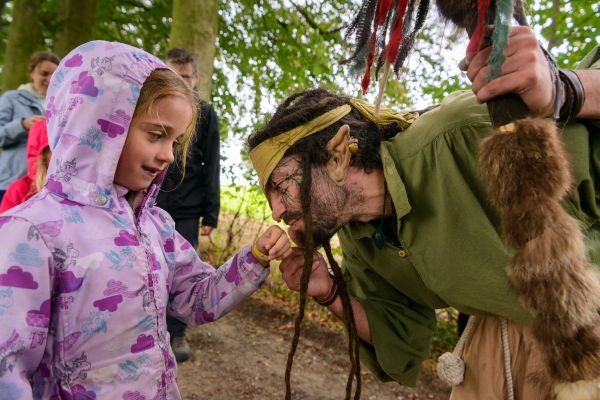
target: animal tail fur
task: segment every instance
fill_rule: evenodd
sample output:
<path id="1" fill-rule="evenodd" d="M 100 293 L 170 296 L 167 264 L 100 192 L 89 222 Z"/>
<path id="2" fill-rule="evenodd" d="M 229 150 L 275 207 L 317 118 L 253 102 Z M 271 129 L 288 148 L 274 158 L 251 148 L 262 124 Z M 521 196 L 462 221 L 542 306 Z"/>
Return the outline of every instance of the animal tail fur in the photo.
<path id="1" fill-rule="evenodd" d="M 491 201 L 500 211 L 502 236 L 506 243 L 517 248 L 507 267 L 507 274 L 510 282 L 516 290 L 524 307 L 533 317 L 533 333 L 547 362 L 549 375 L 557 382 L 574 382 L 580 380 L 592 380 L 600 376 L 600 281 L 596 272 L 588 259 L 583 236 L 576 220 L 563 210 L 559 202 L 573 185 L 569 157 L 554 121 L 538 118 L 526 118 L 516 122 L 503 132 L 498 131 L 482 142 L 479 155 L 482 174 Z"/>
<path id="2" fill-rule="evenodd" d="M 571 383 L 563 382 L 554 385 L 552 395 L 554 400 L 596 400 L 600 399 L 600 380 L 594 380 L 590 381 L 579 381 Z"/>

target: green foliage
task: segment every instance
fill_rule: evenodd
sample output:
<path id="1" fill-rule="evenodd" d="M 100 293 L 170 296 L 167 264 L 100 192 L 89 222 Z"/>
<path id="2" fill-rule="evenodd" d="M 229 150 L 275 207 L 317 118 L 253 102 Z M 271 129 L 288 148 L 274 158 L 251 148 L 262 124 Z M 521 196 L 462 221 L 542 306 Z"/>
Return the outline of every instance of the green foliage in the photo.
<path id="1" fill-rule="evenodd" d="M 230 185 L 221 187 L 221 211 L 230 214 L 238 214 L 242 216 L 261 221 L 268 220 L 273 221 L 270 217 L 271 214 L 269 206 L 265 196 L 257 186 L 249 186 Z"/>
<path id="2" fill-rule="evenodd" d="M 338 88 L 336 77 L 341 75 L 341 68 L 336 64 L 342 53 L 341 40 L 342 16 L 348 12 L 343 9 L 349 1 L 339 0 L 323 2 L 313 0 L 295 3 L 288 0 L 243 0 L 221 3 L 216 66 L 216 83 L 213 87 L 213 101 L 221 112 L 223 125 L 230 129 L 230 134 L 245 136 L 261 119 L 265 112 L 272 112 L 274 103 L 292 92 L 315 86 Z"/>
<path id="3" fill-rule="evenodd" d="M 458 311 L 452 308 L 448 308 L 443 310 L 438 310 L 437 315 L 437 327 L 432 340 L 432 346 L 430 356 L 431 359 L 436 360 L 439 356 L 445 352 L 452 352 L 458 340 L 457 329 L 457 321 Z"/>
<path id="4" fill-rule="evenodd" d="M 537 0 L 532 3 L 529 11 L 531 24 L 540 31 L 547 44 L 550 51 L 556 58 L 560 67 L 573 67 L 596 45 L 600 42 L 600 5 L 599 1 L 579 0 Z"/>
<path id="5" fill-rule="evenodd" d="M 276 104 L 293 91 L 322 85 L 350 95 L 358 95 L 360 78 L 349 75 L 349 71 L 337 63 L 348 53 L 343 47 L 344 24 L 351 20 L 362 0 L 239 0 L 219 2 L 219 32 L 213 79 L 212 100 L 220 116 L 222 137 L 235 138 L 239 143 L 274 110 Z M 456 67 L 457 55 L 464 52 L 466 40 L 443 23 L 435 19 L 436 13 L 432 7 L 428 20 L 415 45 L 406 67 L 401 72 L 398 80 L 389 81 L 384 102 L 384 106 L 406 108 L 438 102 L 450 92 L 468 86 L 466 78 Z M 529 3 L 530 22 L 549 46 L 561 66 L 572 66 L 600 39 L 600 6 L 598 2 L 583 0 L 536 0 Z M 173 0 L 99 0 L 96 21 L 98 39 L 119 41 L 141 47 L 159 56 L 163 56 L 168 46 L 172 16 Z M 39 23 L 46 48 L 52 48 L 57 30 L 56 0 L 39 0 Z M 0 58 L 0 64 L 4 55 L 14 1 L 0 1 Z M 377 87 L 375 81 L 367 99 L 373 101 Z M 233 170 L 230 175 L 240 176 L 239 171 Z M 248 174 L 249 183 L 253 178 Z"/>
<path id="6" fill-rule="evenodd" d="M 99 39 L 118 41 L 142 48 L 162 58 L 167 51 L 170 30 L 172 6 L 173 0 L 98 0 L 99 4 L 97 16 L 97 34 Z"/>

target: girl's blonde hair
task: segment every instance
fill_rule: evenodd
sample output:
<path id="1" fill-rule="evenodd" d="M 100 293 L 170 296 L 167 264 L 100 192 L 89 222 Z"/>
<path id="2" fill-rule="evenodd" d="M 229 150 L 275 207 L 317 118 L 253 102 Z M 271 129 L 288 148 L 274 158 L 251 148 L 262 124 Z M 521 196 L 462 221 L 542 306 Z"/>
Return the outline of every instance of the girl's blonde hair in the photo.
<path id="1" fill-rule="evenodd" d="M 181 170 L 185 171 L 186 160 L 195 131 L 198 109 L 196 96 L 194 92 L 184 80 L 179 75 L 172 71 L 167 69 L 156 69 L 151 73 L 143 84 L 133 115 L 132 122 L 138 117 L 142 115 L 148 115 L 152 112 L 156 112 L 154 106 L 157 101 L 165 97 L 172 96 L 178 96 L 188 100 L 192 110 L 192 118 L 175 150 L 176 162 L 181 161 Z"/>
<path id="2" fill-rule="evenodd" d="M 35 189 L 36 193 L 40 191 L 45 184 L 47 172 L 49 165 L 52 152 L 47 145 L 42 151 L 39 156 L 36 162 L 36 169 L 34 181 Z"/>

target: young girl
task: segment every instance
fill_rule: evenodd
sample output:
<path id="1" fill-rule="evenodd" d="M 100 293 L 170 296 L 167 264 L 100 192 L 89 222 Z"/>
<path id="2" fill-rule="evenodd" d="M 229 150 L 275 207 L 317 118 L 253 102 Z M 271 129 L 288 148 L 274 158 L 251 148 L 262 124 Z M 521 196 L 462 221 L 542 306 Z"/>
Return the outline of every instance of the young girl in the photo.
<path id="1" fill-rule="evenodd" d="M 173 222 L 166 212 L 154 206 L 155 198 L 168 164 L 174 161 L 174 150 L 185 154 L 196 120 L 193 94 L 184 81 L 159 60 L 141 50 L 117 43 L 94 41 L 78 47 L 62 61 L 51 82 L 46 113 L 52 157 L 46 186 L 34 197 L 0 216 L 0 391 L 2 399 L 180 399 L 176 383 L 176 364 L 170 348 L 165 322 L 167 314 L 194 325 L 212 321 L 222 316 L 260 287 L 269 273 L 268 261 L 290 254 L 288 239 L 280 228 L 272 226 L 251 246 L 247 246 L 217 270 L 199 259 L 194 250 L 174 229 Z"/>
<path id="2" fill-rule="evenodd" d="M 0 213 L 1 213 L 25 201 L 41 190 L 45 180 L 51 154 L 48 144 L 47 131 L 45 120 L 41 120 L 33 124 L 29 131 L 27 142 L 27 174 L 13 182 L 8 188 L 0 204 Z"/>

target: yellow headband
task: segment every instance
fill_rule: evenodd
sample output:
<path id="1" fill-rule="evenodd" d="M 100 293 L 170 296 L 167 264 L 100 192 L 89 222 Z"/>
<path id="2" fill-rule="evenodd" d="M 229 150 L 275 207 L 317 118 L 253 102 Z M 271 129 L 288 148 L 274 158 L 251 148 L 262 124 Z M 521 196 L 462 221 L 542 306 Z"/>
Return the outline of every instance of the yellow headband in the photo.
<path id="1" fill-rule="evenodd" d="M 271 174 L 282 158 L 284 154 L 294 143 L 303 138 L 311 135 L 324 129 L 338 121 L 351 111 L 351 106 L 346 104 L 333 109 L 326 113 L 319 116 L 303 125 L 301 125 L 286 132 L 264 141 L 250 151 L 249 156 L 257 173 L 261 189 L 265 192 L 266 184 Z"/>
<path id="2" fill-rule="evenodd" d="M 392 109 L 386 108 L 379 109 L 377 114 L 375 107 L 363 100 L 359 99 L 351 99 L 350 101 L 353 107 L 369 120 L 378 125 L 389 125 L 394 123 L 399 127 L 401 132 L 407 128 L 418 118 L 419 114 L 415 112 L 400 112 Z"/>
<path id="3" fill-rule="evenodd" d="M 351 106 L 346 104 L 331 110 L 306 123 L 274 137 L 266 140 L 250 151 L 249 156 L 257 173 L 261 189 L 265 192 L 266 184 L 271 174 L 283 157 L 286 151 L 297 141 L 320 131 L 330 126 L 351 112 Z M 366 118 L 379 125 L 397 124 L 400 130 L 404 130 L 418 118 L 418 112 L 400 112 L 390 109 L 380 109 L 378 115 L 374 107 L 365 101 L 358 99 L 351 99 L 350 103 Z"/>

